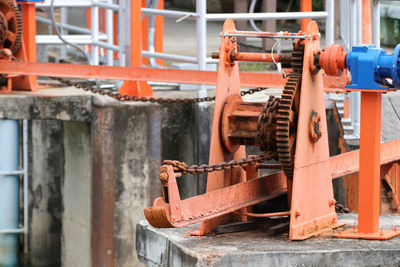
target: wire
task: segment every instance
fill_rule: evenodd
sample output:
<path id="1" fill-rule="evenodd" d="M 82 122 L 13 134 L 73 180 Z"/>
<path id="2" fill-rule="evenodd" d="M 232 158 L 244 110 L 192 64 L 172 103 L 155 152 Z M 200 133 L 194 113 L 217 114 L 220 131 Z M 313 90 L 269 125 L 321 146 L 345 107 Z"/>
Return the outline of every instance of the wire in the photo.
<path id="1" fill-rule="evenodd" d="M 51 0 L 50 5 L 50 14 L 49 19 L 50 19 L 52 23 L 52 27 L 54 28 L 55 32 L 58 37 L 65 45 L 69 45 L 73 47 L 79 51 L 83 54 L 87 61 L 90 65 L 94 65 L 93 64 L 88 54 L 79 46 L 64 39 L 60 33 L 56 25 L 56 22 L 54 12 L 54 1 L 56 0 Z"/>
<path id="2" fill-rule="evenodd" d="M 257 2 L 257 0 L 252 0 L 252 1 L 249 8 L 249 13 L 254 13 L 256 4 Z M 252 26 L 255 31 L 261 32 L 262 30 L 257 27 L 254 20 L 251 20 L 249 21 L 251 26 Z"/>
<path id="3" fill-rule="evenodd" d="M 277 44 L 278 44 L 279 47 L 280 43 L 279 40 L 276 40 L 276 41 L 272 47 L 271 52 L 271 56 L 273 61 L 277 68 L 280 73 L 283 73 L 283 77 L 286 78 L 287 76 L 287 75 L 283 70 L 281 67 L 280 63 L 278 63 L 276 62 L 273 54 L 274 54 L 274 49 Z"/>

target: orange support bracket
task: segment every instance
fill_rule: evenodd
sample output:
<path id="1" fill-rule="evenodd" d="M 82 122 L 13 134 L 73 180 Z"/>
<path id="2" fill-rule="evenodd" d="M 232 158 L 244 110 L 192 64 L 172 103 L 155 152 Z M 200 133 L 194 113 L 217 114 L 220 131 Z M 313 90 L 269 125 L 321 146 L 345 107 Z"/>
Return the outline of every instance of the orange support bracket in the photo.
<path id="1" fill-rule="evenodd" d="M 142 5 L 142 1 L 131 0 L 131 15 L 130 17 L 131 21 L 130 26 L 131 28 L 130 33 L 131 37 L 130 48 L 130 67 L 140 67 L 142 63 L 142 58 L 141 54 L 142 48 L 142 14 L 141 9 Z M 153 92 L 151 86 L 147 82 L 139 81 L 125 81 L 121 87 L 118 92 L 124 95 L 147 97 L 153 96 Z"/>
<path id="2" fill-rule="evenodd" d="M 343 238 L 378 239 L 382 240 L 391 238 L 400 235 L 400 231 L 395 228 L 392 230 L 379 230 L 380 199 L 381 189 L 380 167 L 381 137 L 381 105 L 382 95 L 378 92 L 371 92 L 368 90 L 361 90 L 361 112 L 360 139 L 359 184 L 359 205 L 358 210 L 359 214 L 358 221 L 358 227 L 344 231 L 341 231 L 333 236 Z"/>

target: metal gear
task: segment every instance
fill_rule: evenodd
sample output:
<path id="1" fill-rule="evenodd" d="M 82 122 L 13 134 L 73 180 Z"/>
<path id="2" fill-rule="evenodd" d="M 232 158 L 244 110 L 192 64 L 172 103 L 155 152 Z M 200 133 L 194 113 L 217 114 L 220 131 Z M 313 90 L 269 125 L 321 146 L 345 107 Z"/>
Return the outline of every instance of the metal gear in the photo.
<path id="1" fill-rule="evenodd" d="M 17 7 L 12 0 L 0 0 L 0 49 L 10 49 L 13 54 L 17 52 L 21 46 L 22 40 L 22 16 L 20 11 Z"/>
<path id="2" fill-rule="evenodd" d="M 293 180 L 294 160 L 297 130 L 297 122 L 300 100 L 300 93 L 302 74 L 304 51 L 304 44 L 296 44 L 292 53 L 291 62 L 293 68 L 293 72 L 290 75 L 288 80 L 285 85 L 278 107 L 277 115 L 276 142 L 278 158 L 281 164 L 283 170 L 287 178 Z"/>

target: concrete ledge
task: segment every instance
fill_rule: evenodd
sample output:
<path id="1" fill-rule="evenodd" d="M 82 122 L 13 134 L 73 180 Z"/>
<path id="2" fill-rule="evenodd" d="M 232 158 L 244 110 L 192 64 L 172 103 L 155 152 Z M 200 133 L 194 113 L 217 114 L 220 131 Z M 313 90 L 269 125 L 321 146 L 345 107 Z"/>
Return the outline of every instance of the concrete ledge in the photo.
<path id="1" fill-rule="evenodd" d="M 136 246 L 139 259 L 149 266 L 245 266 L 249 267 L 272 266 L 394 266 L 400 265 L 400 238 L 383 241 L 340 239 L 324 236 L 297 242 L 290 242 L 285 235 L 274 237 L 268 237 L 266 232 L 254 230 L 254 231 L 222 235 L 218 236 L 212 235 L 204 237 L 188 237 L 184 235 L 197 227 L 196 226 L 174 229 L 157 229 L 149 225 L 147 221 L 142 221 L 137 225 L 136 238 Z M 382 229 L 393 229 L 394 225 L 400 226 L 400 217 L 390 216 L 382 216 L 380 222 Z M 340 220 L 347 223 L 351 226 L 357 221 L 357 214 L 340 214 Z"/>

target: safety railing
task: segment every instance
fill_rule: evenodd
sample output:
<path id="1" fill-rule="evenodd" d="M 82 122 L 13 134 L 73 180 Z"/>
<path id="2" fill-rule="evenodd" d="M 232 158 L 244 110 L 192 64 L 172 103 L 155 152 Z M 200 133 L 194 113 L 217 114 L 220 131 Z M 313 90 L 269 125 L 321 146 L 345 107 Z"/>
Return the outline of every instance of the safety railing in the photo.
<path id="1" fill-rule="evenodd" d="M 362 44 L 362 0 L 340 0 L 340 36 L 346 49 L 350 50 L 352 46 Z M 349 118 L 342 119 L 344 130 L 352 133 L 345 135 L 345 140 L 358 140 L 360 135 L 360 113 L 361 99 L 360 92 L 350 92 L 350 105 Z M 379 0 L 372 0 L 372 30 L 373 44 L 378 47 L 380 47 L 380 7 Z"/>
<path id="2" fill-rule="evenodd" d="M 294 19 L 310 18 L 315 19 L 325 19 L 326 37 L 326 43 L 330 44 L 334 42 L 334 0 L 326 0 L 326 11 L 318 12 L 286 12 L 264 13 L 231 13 L 209 14 L 206 12 L 207 8 L 207 4 L 205 0 L 196 0 L 196 12 L 188 12 L 169 10 L 160 10 L 153 8 L 142 8 L 142 12 L 144 15 L 155 16 L 161 16 L 175 18 L 179 21 L 185 19 L 196 19 L 197 37 L 197 57 L 192 57 L 153 52 L 151 51 L 142 51 L 142 56 L 146 57 L 150 57 L 175 61 L 180 61 L 194 63 L 198 63 L 198 70 L 206 70 L 206 63 L 214 61 L 212 59 L 207 57 L 206 44 L 207 44 L 206 33 L 206 23 L 209 21 L 223 21 L 229 18 L 236 20 L 243 20 Z M 199 97 L 205 97 L 207 93 L 206 92 L 205 86 L 201 86 L 199 92 Z"/>
<path id="3" fill-rule="evenodd" d="M 60 28 L 60 32 L 63 38 L 68 42 L 79 45 L 86 45 L 91 46 L 90 62 L 94 65 L 100 64 L 100 55 L 104 56 L 106 65 L 110 66 L 114 65 L 114 52 L 118 53 L 119 66 L 126 66 L 125 60 L 126 52 L 125 44 L 119 40 L 119 45 L 114 45 L 114 12 L 119 13 L 119 32 L 125 32 L 125 21 L 126 16 L 125 11 L 125 1 L 120 1 L 120 4 L 116 4 L 114 0 L 94 0 L 90 1 L 70 0 L 66 1 L 54 0 L 53 7 L 60 8 L 60 22 L 55 22 L 56 26 Z M 90 8 L 90 23 L 91 29 L 68 24 L 68 9 L 73 7 Z M 38 45 L 63 45 L 64 43 L 57 35 L 36 35 L 36 41 Z M 51 0 L 46 0 L 45 2 L 36 4 L 37 8 L 47 9 L 51 13 Z M 105 29 L 100 30 L 100 9 L 105 9 Z M 37 21 L 45 24 L 52 25 L 52 19 L 37 16 Z M 66 57 L 67 49 L 65 45 L 61 47 L 61 57 Z M 70 30 L 79 34 L 75 35 L 67 34 Z M 102 55 L 103 50 L 106 50 L 105 55 Z"/>
<path id="4" fill-rule="evenodd" d="M 18 170 L 14 170 L 0 171 L 0 176 L 18 176 L 14 179 L 18 179 L 21 175 L 23 178 L 23 185 L 22 189 L 23 195 L 23 224 L 17 228 L 13 229 L 0 229 L 0 234 L 25 234 L 24 243 L 24 251 L 27 252 L 28 244 L 27 246 L 28 239 L 27 237 L 28 233 L 29 213 L 28 215 L 29 210 L 28 195 L 29 190 L 28 188 L 29 184 L 28 153 L 28 120 L 23 120 L 22 123 L 22 165 Z"/>

